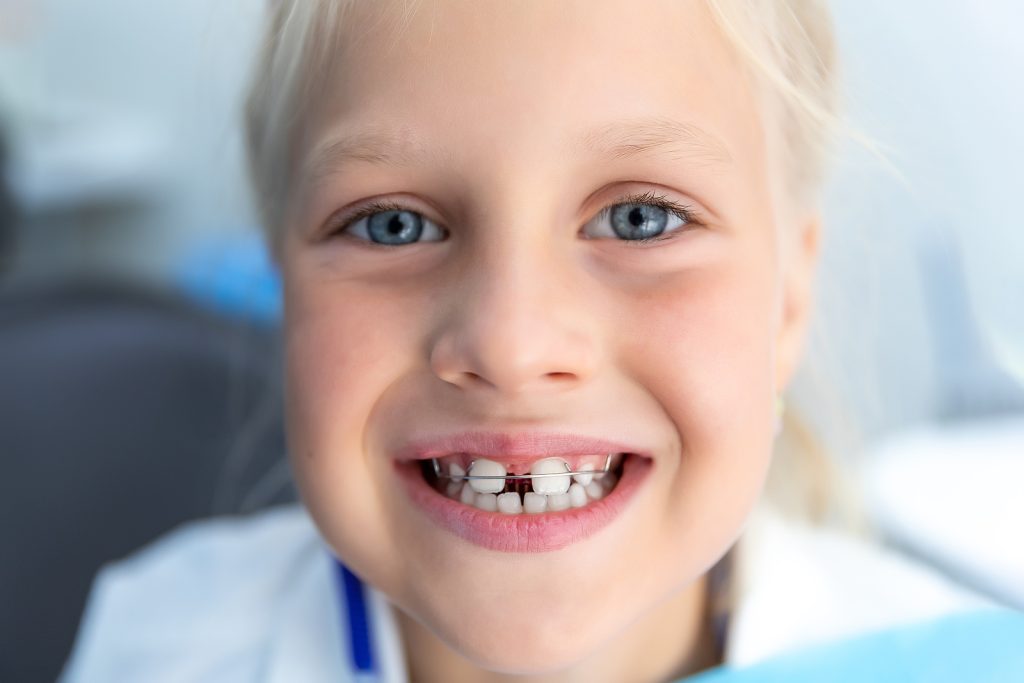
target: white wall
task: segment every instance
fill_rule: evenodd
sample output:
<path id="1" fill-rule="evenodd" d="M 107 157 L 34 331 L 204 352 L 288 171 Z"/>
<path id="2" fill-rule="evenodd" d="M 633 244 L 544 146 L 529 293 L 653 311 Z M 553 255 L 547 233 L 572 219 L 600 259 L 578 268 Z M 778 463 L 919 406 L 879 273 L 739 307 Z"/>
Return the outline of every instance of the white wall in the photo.
<path id="1" fill-rule="evenodd" d="M 1008 325 L 1010 316 L 1024 314 L 1024 214 L 1015 206 L 1024 189 L 1024 48 L 1013 28 L 1024 24 L 1024 5 L 1010 0 L 975 3 L 964 0 L 844 0 L 832 2 L 844 61 L 849 115 L 856 127 L 882 144 L 899 172 L 890 173 L 857 143 L 847 143 L 826 202 L 829 234 L 823 276 L 842 292 L 824 291 L 821 313 L 845 363 L 838 369 L 872 431 L 927 418 L 1024 406 L 1018 389 L 994 366 L 972 317 L 977 310 Z M 971 284 L 998 279 L 1002 287 L 971 302 L 957 277 L 957 260 L 962 260 Z"/>
<path id="2" fill-rule="evenodd" d="M 241 165 L 239 125 L 239 96 L 248 75 L 249 62 L 258 31 L 262 4 L 259 0 L 177 0 L 173 2 L 139 2 L 135 0 L 6 0 L 28 6 L 33 19 L 8 54 L 21 59 L 19 66 L 30 71 L 32 79 L 20 78 L 20 91 L 8 96 L 28 111 L 36 128 L 23 135 L 29 154 L 40 152 L 52 167 L 54 156 L 64 160 L 63 169 L 78 162 L 50 145 L 56 134 L 82 146 L 78 138 L 111 140 L 89 153 L 111 157 L 105 164 L 96 161 L 103 174 L 118 175 L 123 168 L 130 177 L 122 180 L 146 205 L 146 210 L 121 217 L 131 225 L 94 229 L 132 248 L 118 252 L 121 258 L 134 258 L 160 269 L 195 234 L 236 230 L 253 222 Z M 142 189 L 139 175 L 152 182 Z M 61 223 L 73 222 L 75 217 L 61 216 Z"/>

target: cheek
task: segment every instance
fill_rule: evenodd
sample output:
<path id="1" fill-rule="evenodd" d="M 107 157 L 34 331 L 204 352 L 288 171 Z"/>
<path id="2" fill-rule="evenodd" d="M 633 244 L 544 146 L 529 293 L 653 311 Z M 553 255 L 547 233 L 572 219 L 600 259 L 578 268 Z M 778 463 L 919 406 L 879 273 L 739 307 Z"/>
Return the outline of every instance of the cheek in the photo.
<path id="1" fill-rule="evenodd" d="M 288 447 L 298 487 L 308 508 L 336 552 L 356 571 L 370 569 L 377 579 L 388 583 L 389 568 L 396 564 L 385 552 L 389 544 L 366 544 L 367 539 L 387 537 L 389 512 L 381 503 L 389 499 L 376 489 L 383 479 L 379 470 L 387 464 L 383 458 L 373 458 L 366 448 L 366 426 L 377 401 L 399 370 L 394 359 L 403 357 L 394 346 L 409 338 L 407 325 L 403 336 L 401 317 L 388 314 L 369 293 L 350 287 L 334 287 L 321 283 L 286 282 L 285 358 Z"/>
<path id="2" fill-rule="evenodd" d="M 313 283 L 293 282 L 286 287 L 286 376 L 292 433 L 303 447 L 292 450 L 300 462 L 321 462 L 361 457 L 359 451 L 331 452 L 341 438 L 352 440 L 360 435 L 351 428 L 363 423 L 367 407 L 365 399 L 376 383 L 384 381 L 385 361 L 389 354 L 387 343 L 392 338 L 387 327 L 387 316 L 379 316 L 371 300 L 345 292 L 344 298 L 338 298 L 336 288 Z"/>
<path id="3" fill-rule="evenodd" d="M 693 269 L 666 280 L 643 297 L 628 300 L 623 329 L 630 330 L 621 352 L 631 375 L 646 388 L 665 412 L 678 441 L 672 450 L 681 456 L 662 463 L 660 499 L 663 537 L 686 539 L 680 543 L 716 544 L 733 537 L 761 491 L 770 459 L 773 436 L 774 301 L 777 296 L 774 271 L 761 255 L 761 260 L 739 259 L 712 267 Z"/>

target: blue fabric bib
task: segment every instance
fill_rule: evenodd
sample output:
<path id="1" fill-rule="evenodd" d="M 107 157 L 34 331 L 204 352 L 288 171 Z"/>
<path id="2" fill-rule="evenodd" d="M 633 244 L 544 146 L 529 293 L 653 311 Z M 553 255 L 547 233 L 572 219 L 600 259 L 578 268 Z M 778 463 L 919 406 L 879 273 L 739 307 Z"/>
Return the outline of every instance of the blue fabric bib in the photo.
<path id="1" fill-rule="evenodd" d="M 799 650 L 741 669 L 724 666 L 684 679 L 685 683 L 794 683 L 827 681 L 831 683 L 1012 683 L 1024 681 L 1024 614 L 1007 609 L 991 609 L 954 614 L 937 619 L 882 631 L 837 642 Z"/>

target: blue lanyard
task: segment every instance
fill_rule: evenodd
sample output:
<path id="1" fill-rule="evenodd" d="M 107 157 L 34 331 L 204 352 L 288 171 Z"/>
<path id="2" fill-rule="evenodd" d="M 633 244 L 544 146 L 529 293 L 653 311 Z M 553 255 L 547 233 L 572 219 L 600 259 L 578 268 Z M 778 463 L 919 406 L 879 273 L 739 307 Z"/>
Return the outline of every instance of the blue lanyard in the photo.
<path id="1" fill-rule="evenodd" d="M 361 581 L 346 567 L 334 557 L 335 565 L 340 594 L 339 599 L 343 600 L 342 611 L 342 618 L 347 619 L 349 639 L 348 649 L 351 659 L 351 664 L 357 675 L 375 680 L 377 675 L 369 614 L 367 609 L 365 589 Z"/>

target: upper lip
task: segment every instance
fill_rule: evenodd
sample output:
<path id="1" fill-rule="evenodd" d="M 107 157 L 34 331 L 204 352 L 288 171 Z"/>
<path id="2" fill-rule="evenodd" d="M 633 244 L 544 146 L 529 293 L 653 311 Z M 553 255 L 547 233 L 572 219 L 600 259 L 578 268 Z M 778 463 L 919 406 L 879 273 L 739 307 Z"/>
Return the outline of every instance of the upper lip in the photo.
<path id="1" fill-rule="evenodd" d="M 398 460 L 418 460 L 441 457 L 455 453 L 462 453 L 505 460 L 529 461 L 539 457 L 620 453 L 629 453 L 644 455 L 637 446 L 616 440 L 562 432 L 522 432 L 516 433 L 489 431 L 467 431 L 434 435 L 411 440 L 398 454 Z"/>

